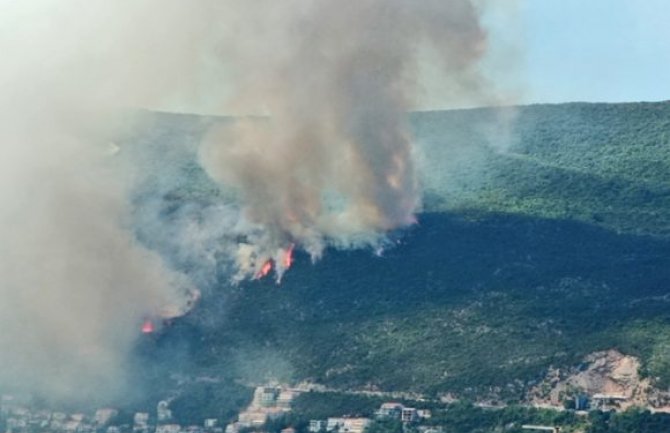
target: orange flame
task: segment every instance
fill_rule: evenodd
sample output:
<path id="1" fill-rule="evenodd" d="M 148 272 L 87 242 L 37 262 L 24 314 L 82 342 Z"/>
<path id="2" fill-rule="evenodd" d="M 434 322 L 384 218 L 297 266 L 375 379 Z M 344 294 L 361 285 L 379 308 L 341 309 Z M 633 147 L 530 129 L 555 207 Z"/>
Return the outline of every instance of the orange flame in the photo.
<path id="1" fill-rule="evenodd" d="M 286 269 L 290 268 L 293 262 L 293 256 L 294 244 L 291 244 L 285 253 L 283 260 L 283 264 Z"/>
<path id="2" fill-rule="evenodd" d="M 147 319 L 148 320 L 145 320 L 141 328 L 141 332 L 144 334 L 149 334 L 154 332 L 155 330 L 154 324 L 151 320 Z"/>
<path id="3" fill-rule="evenodd" d="M 256 275 L 256 278 L 259 279 L 265 277 L 272 269 L 272 263 L 271 259 L 268 259 L 263 265 Z"/>

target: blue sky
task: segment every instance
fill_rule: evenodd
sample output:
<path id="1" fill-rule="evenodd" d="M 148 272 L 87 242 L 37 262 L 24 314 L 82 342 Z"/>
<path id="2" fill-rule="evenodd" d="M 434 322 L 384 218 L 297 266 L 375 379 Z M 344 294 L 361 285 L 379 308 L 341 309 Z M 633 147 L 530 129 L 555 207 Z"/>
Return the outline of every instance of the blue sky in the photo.
<path id="1" fill-rule="evenodd" d="M 519 65 L 511 67 L 517 75 L 514 80 L 501 77 L 501 84 L 505 86 L 516 80 L 521 86 L 521 103 L 579 101 L 633 101 L 670 99 L 670 0 L 521 0 L 518 10 L 520 31 Z M 519 29 L 498 28 L 494 24 L 490 35 L 495 45 L 495 38 L 506 38 L 501 32 L 517 33 Z"/>

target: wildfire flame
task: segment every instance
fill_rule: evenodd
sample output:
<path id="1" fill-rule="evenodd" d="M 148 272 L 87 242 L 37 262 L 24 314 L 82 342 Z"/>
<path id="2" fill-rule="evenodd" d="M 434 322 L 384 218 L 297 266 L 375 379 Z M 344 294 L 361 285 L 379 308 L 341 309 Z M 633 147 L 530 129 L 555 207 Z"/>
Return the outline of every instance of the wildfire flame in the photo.
<path id="1" fill-rule="evenodd" d="M 293 258 L 294 244 L 292 244 L 285 249 L 280 249 L 275 256 L 266 260 L 256 274 L 255 278 L 260 279 L 268 275 L 274 267 L 277 275 L 277 283 L 279 283 L 284 272 L 290 268 L 293 262 Z"/>
<path id="2" fill-rule="evenodd" d="M 268 275 L 268 274 L 272 269 L 273 265 L 271 259 L 268 259 L 263 265 L 259 271 L 258 272 L 256 278 L 259 279 L 264 277 Z"/>
<path id="3" fill-rule="evenodd" d="M 294 244 L 291 244 L 284 254 L 283 263 L 285 269 L 289 269 L 291 267 L 293 260 L 293 256 Z"/>
<path id="4" fill-rule="evenodd" d="M 148 320 L 145 320 L 141 328 L 141 332 L 144 334 L 150 334 L 154 332 L 155 330 L 154 324 L 151 320 L 147 319 Z"/>

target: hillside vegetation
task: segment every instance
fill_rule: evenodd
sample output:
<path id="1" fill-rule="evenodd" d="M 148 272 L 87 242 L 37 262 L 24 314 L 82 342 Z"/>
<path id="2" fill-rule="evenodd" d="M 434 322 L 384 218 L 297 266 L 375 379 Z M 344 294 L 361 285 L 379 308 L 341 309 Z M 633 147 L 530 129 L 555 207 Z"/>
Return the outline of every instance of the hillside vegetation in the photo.
<path id="1" fill-rule="evenodd" d="M 271 278 L 231 287 L 223 273 L 203 290 L 205 298 L 196 311 L 164 332 L 145 355 L 174 371 L 252 383 L 270 379 L 295 381 L 308 380 L 334 388 L 414 391 L 435 395 L 448 392 L 475 398 L 521 399 L 528 386 L 541 379 L 549 366 L 575 366 L 590 352 L 612 348 L 641 357 L 644 375 L 654 378 L 659 387 L 670 387 L 670 103 L 608 104 L 572 104 L 414 113 L 409 117 L 415 133 L 425 193 L 424 206 L 417 225 L 393 237 L 399 241 L 379 258 L 370 251 L 329 251 L 314 265 L 299 251 L 296 262 L 279 286 Z M 155 163 L 174 155 L 181 180 L 162 195 L 162 225 L 172 225 L 171 214 L 182 205 L 206 207 L 222 197 L 195 163 L 194 144 L 212 119 L 155 114 L 150 120 L 150 133 L 132 138 L 161 149 L 179 143 L 192 143 L 175 152 L 160 151 Z M 137 236 L 187 272 L 197 273 L 193 263 L 182 261 L 181 254 L 140 225 Z M 149 177 L 143 191 L 138 192 L 136 203 L 139 214 L 158 179 Z"/>
<path id="2" fill-rule="evenodd" d="M 421 147 L 428 208 L 437 210 L 501 212 L 558 219 L 576 220 L 614 230 L 637 234 L 669 235 L 670 222 L 670 103 L 602 104 L 573 103 L 557 105 L 540 105 L 515 108 L 416 113 L 412 115 L 416 138 Z"/>

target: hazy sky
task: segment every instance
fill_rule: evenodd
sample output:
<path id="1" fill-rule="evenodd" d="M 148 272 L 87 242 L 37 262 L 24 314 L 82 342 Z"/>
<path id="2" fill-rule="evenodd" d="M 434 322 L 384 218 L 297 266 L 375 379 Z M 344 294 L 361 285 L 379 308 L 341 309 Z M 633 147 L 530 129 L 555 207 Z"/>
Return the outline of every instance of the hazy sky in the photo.
<path id="1" fill-rule="evenodd" d="M 428 61 L 419 82 L 422 88 L 415 109 L 449 108 L 497 104 L 579 101 L 653 101 L 670 99 L 670 0 L 476 0 L 486 5 L 482 22 L 489 33 L 490 48 L 480 69 L 497 90 L 495 97 L 455 94 L 439 68 Z M 231 93 L 228 78 L 218 57 L 205 57 L 197 72 L 181 83 L 185 89 L 169 92 L 159 101 L 154 101 L 150 108 L 207 113 L 230 114 L 225 102 Z M 15 2 L 0 0 L 16 10 L 30 11 L 31 4 L 58 3 L 54 1 L 28 2 Z"/>
<path id="2" fill-rule="evenodd" d="M 476 0 L 484 5 L 482 22 L 489 34 L 489 49 L 480 68 L 492 85 L 489 93 L 466 94 L 454 91 L 435 59 L 422 62 L 419 95 L 415 109 L 457 108 L 496 104 L 550 103 L 572 101 L 609 102 L 632 101 L 654 101 L 670 99 L 670 0 Z M 185 83 L 186 91 L 173 92 L 151 107 L 168 110 L 207 113 L 231 114 L 225 102 L 230 95 L 231 85 L 218 57 L 202 59 L 197 79 Z"/>
<path id="3" fill-rule="evenodd" d="M 522 34 L 520 77 L 524 84 L 522 102 L 609 101 L 670 100 L 670 1 L 664 0 L 525 0 L 520 3 L 519 11 Z"/>

